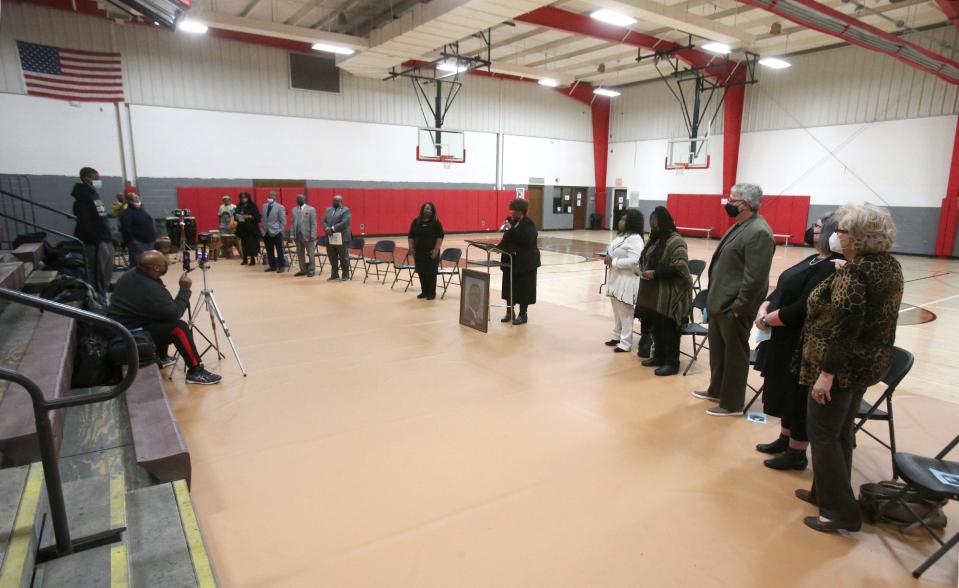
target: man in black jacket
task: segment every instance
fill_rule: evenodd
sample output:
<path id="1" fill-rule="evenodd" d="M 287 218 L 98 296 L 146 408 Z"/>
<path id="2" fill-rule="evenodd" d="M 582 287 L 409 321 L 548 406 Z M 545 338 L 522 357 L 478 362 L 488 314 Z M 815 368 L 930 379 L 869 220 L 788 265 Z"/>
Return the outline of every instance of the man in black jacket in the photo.
<path id="1" fill-rule="evenodd" d="M 172 297 L 160 278 L 167 273 L 168 264 L 164 255 L 153 249 L 140 254 L 137 268 L 125 273 L 116 284 L 107 313 L 109 317 L 117 321 L 129 329 L 142 328 L 151 335 L 157 347 L 161 368 L 175 362 L 167 354 L 169 344 L 173 344 L 187 365 L 186 383 L 203 384 L 215 384 L 221 381 L 221 376 L 206 371 L 201 364 L 191 329 L 181 318 L 190 303 L 192 280 L 185 271 L 179 279 L 179 291 L 176 298 Z"/>
<path id="2" fill-rule="evenodd" d="M 143 208 L 138 193 L 129 192 L 124 195 L 127 207 L 119 216 L 119 222 L 124 239 L 129 251 L 130 261 L 130 266 L 135 268 L 138 264 L 138 259 L 145 251 L 154 249 L 156 237 L 156 229 L 154 219 Z"/>
<path id="3" fill-rule="evenodd" d="M 80 170 L 80 182 L 74 186 L 71 194 L 75 200 L 72 213 L 77 217 L 75 234 L 85 245 L 87 280 L 99 294 L 105 296 L 112 277 L 114 252 L 111 234 L 107 219 L 107 211 L 97 191 L 102 185 L 98 172 L 91 167 L 85 167 Z"/>

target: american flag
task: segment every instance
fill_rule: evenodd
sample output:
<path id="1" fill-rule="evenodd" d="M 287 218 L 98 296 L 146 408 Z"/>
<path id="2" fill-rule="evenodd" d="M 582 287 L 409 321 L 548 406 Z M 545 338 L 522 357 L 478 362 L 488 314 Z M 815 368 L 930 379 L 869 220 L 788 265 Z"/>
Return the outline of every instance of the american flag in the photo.
<path id="1" fill-rule="evenodd" d="M 120 54 L 66 49 L 31 43 L 17 41 L 22 72 L 28 95 L 74 101 L 105 102 L 124 102 L 124 96 Z"/>

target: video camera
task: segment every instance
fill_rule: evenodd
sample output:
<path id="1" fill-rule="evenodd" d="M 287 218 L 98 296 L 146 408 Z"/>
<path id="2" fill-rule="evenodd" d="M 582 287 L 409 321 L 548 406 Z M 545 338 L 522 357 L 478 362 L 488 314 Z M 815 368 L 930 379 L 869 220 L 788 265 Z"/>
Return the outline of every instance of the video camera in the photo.
<path id="1" fill-rule="evenodd" d="M 206 263 L 208 260 L 208 250 L 206 244 L 200 244 L 196 252 L 196 259 L 200 268 L 205 270 Z M 191 254 L 189 249 L 184 249 L 182 257 L 183 265 L 183 270 L 187 272 L 191 271 Z"/>

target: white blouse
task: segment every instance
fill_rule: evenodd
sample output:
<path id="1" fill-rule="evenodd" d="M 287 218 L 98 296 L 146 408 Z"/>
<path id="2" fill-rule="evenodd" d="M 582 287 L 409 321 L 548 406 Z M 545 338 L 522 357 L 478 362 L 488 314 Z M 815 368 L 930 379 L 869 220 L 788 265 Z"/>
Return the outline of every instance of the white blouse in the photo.
<path id="1" fill-rule="evenodd" d="M 640 277 L 637 273 L 640 258 L 644 245 L 643 236 L 636 234 L 625 236 L 617 236 L 610 245 L 608 251 L 612 260 L 607 281 L 607 294 L 627 304 L 634 305 L 637 297 L 640 283 Z"/>

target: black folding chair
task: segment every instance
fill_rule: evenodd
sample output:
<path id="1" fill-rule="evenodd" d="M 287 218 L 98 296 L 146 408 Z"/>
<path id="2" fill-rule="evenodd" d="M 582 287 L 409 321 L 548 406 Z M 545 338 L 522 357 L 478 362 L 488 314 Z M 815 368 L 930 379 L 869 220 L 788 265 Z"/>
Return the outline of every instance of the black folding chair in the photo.
<path id="1" fill-rule="evenodd" d="M 696 259 L 688 261 L 688 267 L 693 280 L 692 287 L 694 294 L 698 295 L 702 291 L 701 282 L 701 277 L 707 266 L 707 262 L 703 260 Z"/>
<path id="2" fill-rule="evenodd" d="M 903 498 L 910 490 L 930 499 L 959 501 L 959 462 L 945 460 L 946 455 L 959 444 L 959 434 L 948 445 L 933 458 L 929 458 L 909 453 L 894 453 L 893 458 L 894 470 L 898 471 L 905 485 L 902 491 L 879 511 L 880 516 L 892 503 L 898 503 L 914 516 L 916 520 L 941 547 L 911 573 L 917 579 L 931 566 L 947 552 L 959 543 L 959 531 L 947 541 L 942 541 L 924 519 L 914 511 Z M 940 472 L 941 478 L 932 472 Z"/>
<path id="3" fill-rule="evenodd" d="M 443 292 L 441 299 L 445 298 L 446 293 L 455 276 L 456 281 L 456 285 L 460 286 L 459 262 L 462 256 L 462 250 L 459 248 L 446 248 L 441 254 L 437 275 L 440 279 L 442 284 Z M 453 264 L 445 267 L 444 263 Z"/>
<path id="4" fill-rule="evenodd" d="M 359 263 L 365 259 L 364 257 L 365 239 L 361 237 L 353 237 L 349 243 L 348 256 L 348 261 L 350 265 L 350 280 L 352 280 L 354 276 Z M 364 265 L 364 270 L 366 273 L 366 269 Z"/>
<path id="5" fill-rule="evenodd" d="M 328 260 L 328 257 L 326 247 L 326 237 L 322 237 L 317 240 L 315 247 L 315 257 L 316 273 L 322 273 Z"/>
<path id="6" fill-rule="evenodd" d="M 745 406 L 743 410 L 744 415 L 748 415 L 749 410 L 751 407 L 762 394 L 764 389 L 764 385 L 761 385 L 758 389 L 752 386 L 747 379 L 747 388 L 754 393 L 753 397 L 751 399 Z M 760 348 L 767 344 L 769 341 L 762 341 L 757 348 L 750 351 L 750 366 L 754 367 L 756 363 Z"/>
<path id="7" fill-rule="evenodd" d="M 882 382 L 887 386 L 885 390 L 875 402 L 871 404 L 863 398 L 857 413 L 858 421 L 855 426 L 854 433 L 861 431 L 890 450 L 893 463 L 893 479 L 899 477 L 895 465 L 896 448 L 893 413 L 892 396 L 897 386 L 910 371 L 914 363 L 914 357 L 910 352 L 894 346 L 891 364 Z M 888 426 L 888 443 L 880 439 L 864 427 L 866 421 L 886 421 Z M 885 410 L 879 408 L 884 404 Z"/>
<path id="8" fill-rule="evenodd" d="M 289 267 L 291 268 L 295 267 L 298 260 L 294 239 L 290 236 L 285 236 L 283 239 L 283 250 L 286 256 L 288 256 L 289 262 Z"/>
<path id="9" fill-rule="evenodd" d="M 705 323 L 695 321 L 695 311 L 699 309 L 701 317 L 705 313 L 705 309 L 707 293 L 702 290 L 695 295 L 690 313 L 690 321 L 682 326 L 681 332 L 681 336 L 691 336 L 693 345 L 693 353 L 691 354 L 681 351 L 682 354 L 692 359 L 683 372 L 683 376 L 687 375 L 689 370 L 698 358 L 698 356 L 703 349 L 708 349 L 707 345 L 708 327 Z"/>
<path id="10" fill-rule="evenodd" d="M 371 257 L 364 258 L 365 270 L 366 274 L 363 280 L 365 284 L 369 275 L 369 270 L 371 266 L 375 269 L 377 281 L 380 281 L 380 266 L 385 266 L 382 281 L 384 285 L 389 273 L 389 268 L 394 262 L 395 241 L 390 240 L 385 240 L 375 243 Z"/>
<path id="11" fill-rule="evenodd" d="M 409 250 L 401 263 L 393 262 L 394 280 L 391 286 L 391 290 L 398 281 L 404 282 L 407 284 L 404 292 L 408 291 L 409 287 L 411 286 L 413 277 L 416 273 L 416 268 L 414 263 L 411 263 L 412 259 Z M 400 274 L 405 271 L 407 275 L 406 279 L 401 279 Z"/>

